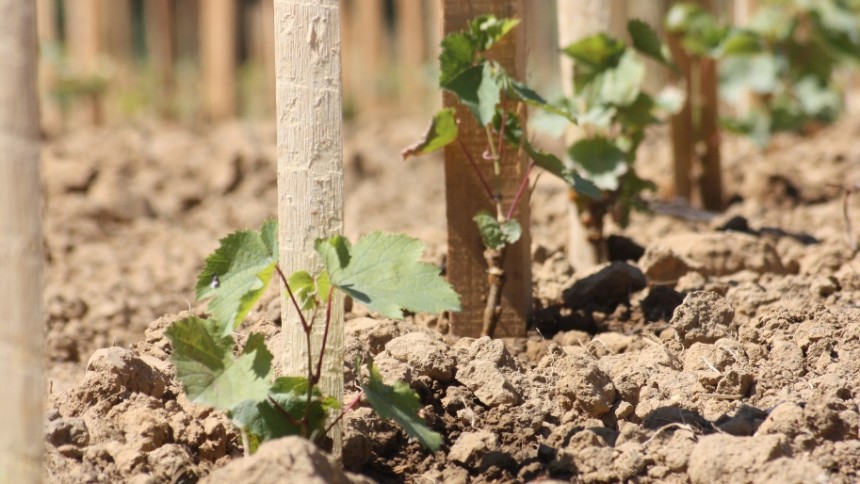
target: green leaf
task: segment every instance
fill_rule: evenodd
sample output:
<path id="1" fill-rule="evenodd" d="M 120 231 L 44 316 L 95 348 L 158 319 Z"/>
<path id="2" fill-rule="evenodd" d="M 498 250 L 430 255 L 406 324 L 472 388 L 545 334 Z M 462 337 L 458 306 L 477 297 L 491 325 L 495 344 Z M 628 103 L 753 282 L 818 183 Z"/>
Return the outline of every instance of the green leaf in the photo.
<path id="1" fill-rule="evenodd" d="M 252 441 L 262 442 L 290 435 L 301 435 L 301 428 L 297 425 L 306 415 L 307 406 L 308 380 L 303 377 L 280 377 L 272 384 L 269 395 L 262 401 L 245 400 L 229 411 L 232 421 L 253 437 Z M 318 386 L 315 386 L 312 394 L 310 418 L 310 429 L 312 434 L 320 435 L 325 429 L 326 421 L 329 412 L 339 406 L 335 400 L 323 398 Z"/>
<path id="2" fill-rule="evenodd" d="M 577 123 L 576 117 L 570 111 L 559 106 L 554 105 L 548 102 L 535 91 L 526 85 L 513 79 L 507 78 L 507 84 L 508 88 L 507 93 L 511 99 L 523 102 L 529 105 L 539 108 L 548 113 L 561 116 L 570 122 Z"/>
<path id="3" fill-rule="evenodd" d="M 602 32 L 585 38 L 571 44 L 564 48 L 563 52 L 572 58 L 576 65 L 591 68 L 590 72 L 597 73 L 615 66 L 618 62 L 623 54 L 626 50 L 626 45 L 621 41 L 605 33 Z M 587 79 L 581 79 L 580 83 L 584 82 L 587 83 Z"/>
<path id="4" fill-rule="evenodd" d="M 491 122 L 496 108 L 500 101 L 500 85 L 490 62 L 483 62 L 462 72 L 443 87 L 457 95 L 458 99 L 471 110 L 480 126 L 485 126 Z"/>
<path id="5" fill-rule="evenodd" d="M 323 304 L 327 301 L 330 285 L 327 274 L 324 270 L 317 278 L 313 278 L 310 274 L 305 271 L 297 271 L 288 278 L 289 286 L 299 305 L 302 310 L 306 310 L 315 308 Z"/>
<path id="6" fill-rule="evenodd" d="M 720 62 L 719 69 L 720 82 L 719 86 L 721 95 L 732 101 L 738 101 L 745 92 L 749 91 L 764 94 L 774 93 L 780 85 L 780 75 L 778 61 L 773 55 L 766 53 L 756 55 L 727 57 Z"/>
<path id="7" fill-rule="evenodd" d="M 368 362 L 368 368 L 370 376 L 368 381 L 361 385 L 369 403 L 380 417 L 393 420 L 397 423 L 411 436 L 417 439 L 426 448 L 435 451 L 442 445 L 442 436 L 428 428 L 422 419 L 418 416 L 421 406 L 418 394 L 403 382 L 397 382 L 393 385 L 386 385 L 383 381 L 378 369 L 374 363 Z"/>
<path id="8" fill-rule="evenodd" d="M 648 125 L 656 123 L 658 121 L 654 114 L 656 107 L 654 99 L 644 93 L 640 92 L 637 98 L 632 104 L 618 108 L 618 122 L 628 130 L 644 130 Z"/>
<path id="9" fill-rule="evenodd" d="M 596 77 L 592 85 L 586 86 L 583 96 L 592 103 L 607 104 L 615 106 L 626 106 L 634 103 L 640 93 L 645 74 L 645 65 L 637 59 L 633 51 L 628 51 L 623 54 L 616 67 L 608 69 Z"/>
<path id="10" fill-rule="evenodd" d="M 458 135 L 458 127 L 454 108 L 447 108 L 438 112 L 434 117 L 427 131 L 421 140 L 403 150 L 400 154 L 404 160 L 412 156 L 417 156 L 431 153 L 446 146 L 455 140 Z"/>
<path id="11" fill-rule="evenodd" d="M 268 392 L 272 373 L 271 364 L 273 356 L 265 347 L 263 335 L 253 334 L 249 339 L 242 353 L 238 358 L 233 356 L 234 340 L 229 336 L 223 336 L 217 323 L 192 316 L 175 322 L 164 332 L 174 348 L 171 358 L 176 368 L 176 377 L 182 383 L 188 397 L 192 402 L 204 404 L 223 410 L 228 410 L 245 400 L 259 401 L 265 399 Z"/>
<path id="12" fill-rule="evenodd" d="M 481 15 L 469 22 L 469 34 L 472 40 L 472 44 L 477 50 L 482 51 L 488 50 L 510 32 L 515 27 L 519 24 L 520 20 L 512 18 L 497 18 L 492 15 Z"/>
<path id="13" fill-rule="evenodd" d="M 403 318 L 402 309 L 418 312 L 440 313 L 444 311 L 460 311 L 459 296 L 440 275 L 440 270 L 436 266 L 418 261 L 425 247 L 417 240 L 403 235 L 375 232 L 362 237 L 354 247 L 345 238 L 338 236 L 327 239 L 321 239 L 316 242 L 316 251 L 320 254 L 332 284 L 372 310 L 391 318 Z"/>
<path id="14" fill-rule="evenodd" d="M 499 250 L 507 245 L 515 243 L 520 237 L 522 232 L 521 227 L 517 221 L 512 219 L 505 222 L 501 223 L 494 217 L 488 213 L 482 211 L 473 218 L 478 228 L 485 247 L 495 250 Z"/>
<path id="15" fill-rule="evenodd" d="M 720 46 L 720 54 L 723 56 L 747 56 L 762 53 L 765 47 L 764 41 L 759 35 L 752 31 L 739 29 L 735 29 L 730 32 Z"/>
<path id="16" fill-rule="evenodd" d="M 569 148 L 568 154 L 575 165 L 581 171 L 600 189 L 611 191 L 617 190 L 619 186 L 619 179 L 628 169 L 627 157 L 624 151 L 620 150 L 611 140 L 601 137 L 580 140 Z"/>
<path id="17" fill-rule="evenodd" d="M 583 178 L 574 170 L 569 168 L 557 157 L 553 154 L 537 149 L 529 143 L 525 142 L 524 147 L 528 155 L 535 161 L 536 165 L 566 182 L 573 189 L 579 194 L 597 200 L 602 197 L 601 191 L 590 181 Z"/>
<path id="18" fill-rule="evenodd" d="M 440 74 L 439 85 L 443 88 L 464 71 L 472 66 L 476 53 L 470 37 L 468 34 L 461 32 L 447 35 L 441 42 L 441 52 L 439 57 L 440 67 Z"/>
<path id="19" fill-rule="evenodd" d="M 671 54 L 668 48 L 661 40 L 658 35 L 649 24 L 639 19 L 633 19 L 629 21 L 627 26 L 632 42 L 634 48 L 643 54 L 665 65 L 677 70 L 671 60 Z"/>
<path id="20" fill-rule="evenodd" d="M 248 231 L 240 231 L 229 235 L 220 241 L 220 247 L 207 257 L 204 268 L 198 277 L 196 288 L 196 295 L 199 300 L 211 298 L 208 307 L 212 315 L 221 325 L 223 335 L 229 334 L 236 329 L 265 290 L 273 275 L 278 258 L 277 233 L 277 223 L 273 219 L 264 223 L 260 232 Z"/>

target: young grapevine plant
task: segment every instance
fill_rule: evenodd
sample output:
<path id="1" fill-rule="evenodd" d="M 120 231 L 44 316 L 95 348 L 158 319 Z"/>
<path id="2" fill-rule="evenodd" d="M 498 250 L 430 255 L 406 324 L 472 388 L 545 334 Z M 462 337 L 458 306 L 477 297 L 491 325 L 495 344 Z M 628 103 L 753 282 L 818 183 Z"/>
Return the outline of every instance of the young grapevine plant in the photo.
<path id="1" fill-rule="evenodd" d="M 812 130 L 816 125 L 829 124 L 837 119 L 842 110 L 843 102 L 837 84 L 836 74 L 841 66 L 860 63 L 860 4 L 838 0 L 782 0 L 765 2 L 748 27 L 731 27 L 720 24 L 713 16 L 696 4 L 682 3 L 674 5 L 667 17 L 667 29 L 684 35 L 684 48 L 694 55 L 707 55 L 720 59 L 720 89 L 722 97 L 730 103 L 737 103 L 745 93 L 753 93 L 755 101 L 751 110 L 742 117 L 727 117 L 722 124 L 731 131 L 748 136 L 761 146 L 766 146 L 773 134 L 780 132 L 804 133 Z"/>
<path id="2" fill-rule="evenodd" d="M 576 197 L 577 207 L 599 259 L 606 260 L 603 222 L 606 215 L 610 215 L 622 226 L 627 225 L 631 209 L 644 207 L 640 200 L 642 191 L 653 190 L 656 186 L 636 175 L 635 164 L 638 149 L 645 137 L 647 127 L 657 123 L 680 108 L 683 98 L 677 89 L 669 88 L 653 96 L 643 90 L 646 68 L 641 56 L 649 57 L 675 70 L 669 56 L 668 49 L 649 25 L 639 20 L 632 20 L 627 24 L 632 46 L 603 32 L 579 40 L 563 48 L 563 52 L 572 59 L 574 76 L 574 96 L 564 101 L 577 115 L 577 121 L 585 136 L 568 147 L 567 156 L 570 163 L 593 183 L 600 193 L 589 198 Z"/>
<path id="3" fill-rule="evenodd" d="M 173 347 L 172 359 L 178 379 L 192 402 L 207 405 L 226 412 L 241 432 L 246 453 L 252 453 L 264 441 L 288 435 L 298 435 L 319 442 L 343 415 L 357 405 L 363 396 L 381 417 L 393 419 L 424 446 L 435 451 L 442 443 L 441 436 L 427 427 L 417 413 L 421 406 L 417 393 L 404 383 L 385 384 L 372 361 L 367 362 L 367 377 L 360 379 L 361 394 L 346 405 L 322 394 L 319 385 L 332 311 L 333 291 L 341 291 L 379 314 L 393 318 L 403 318 L 403 310 L 438 313 L 459 310 L 459 298 L 434 265 L 418 262 L 424 246 L 418 241 L 402 235 L 371 233 L 353 245 L 341 236 L 318 240 L 315 246 L 325 269 L 316 275 L 301 270 L 287 277 L 278 265 L 277 224 L 268 220 L 259 231 L 239 231 L 222 239 L 219 248 L 208 257 L 197 282 L 196 293 L 198 300 L 208 299 L 209 318 L 190 316 L 176 322 L 165 332 Z M 238 354 L 233 335 L 275 276 L 284 284 L 287 302 L 299 315 L 309 348 L 313 324 L 325 324 L 322 351 L 317 356 L 308 351 L 308 374 L 300 376 L 276 376 L 272 366 L 273 357 L 260 334 L 251 334 Z M 361 362 L 356 362 L 356 374 L 361 375 Z"/>
<path id="4" fill-rule="evenodd" d="M 506 248 L 520 240 L 522 228 L 514 216 L 528 186 L 531 172 L 535 166 L 539 166 L 568 182 L 574 188 L 582 193 L 599 194 L 593 184 L 565 165 L 555 156 L 537 149 L 528 141 L 523 116 L 525 106 L 533 106 L 553 113 L 571 121 L 576 120 L 567 109 L 549 104 L 531 88 L 510 76 L 499 63 L 489 58 L 486 54 L 519 24 L 517 19 L 501 19 L 491 15 L 482 15 L 472 20 L 467 30 L 447 35 L 441 43 L 439 88 L 455 95 L 459 102 L 468 108 L 478 126 L 486 132 L 486 148 L 482 154 L 471 153 L 459 137 L 459 121 L 454 108 L 443 109 L 435 115 L 428 130 L 422 139 L 402 152 L 403 158 L 428 154 L 456 142 L 463 151 L 489 202 L 494 208 L 493 212 L 483 211 L 474 215 L 474 220 L 484 245 L 489 287 L 487 301 L 483 316 L 483 334 L 492 337 L 501 313 L 502 291 L 505 279 L 504 264 Z M 504 206 L 501 190 L 502 161 L 505 150 L 513 150 L 530 156 L 530 162 L 523 175 L 516 194 L 508 206 Z M 478 155 L 492 162 L 493 170 L 491 174 L 484 173 L 476 161 Z"/>

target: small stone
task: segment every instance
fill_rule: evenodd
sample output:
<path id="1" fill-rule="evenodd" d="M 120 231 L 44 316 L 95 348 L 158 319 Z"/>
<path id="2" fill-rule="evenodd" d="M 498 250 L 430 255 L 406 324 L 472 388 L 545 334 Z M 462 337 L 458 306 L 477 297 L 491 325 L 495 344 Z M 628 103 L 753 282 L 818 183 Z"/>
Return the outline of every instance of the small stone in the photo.
<path id="1" fill-rule="evenodd" d="M 729 334 L 729 328 L 734 316 L 734 309 L 720 296 L 712 292 L 701 291 L 691 293 L 685 298 L 683 303 L 676 309 L 670 323 L 682 339 L 685 347 L 689 347 L 696 342 L 707 343 L 712 343 Z"/>
<path id="2" fill-rule="evenodd" d="M 473 392 L 478 399 L 485 405 L 494 407 L 504 404 L 516 405 L 520 400 L 520 395 L 503 374 L 493 363 L 485 360 L 475 360 L 467 363 L 457 374 L 457 379 Z"/>
<path id="3" fill-rule="evenodd" d="M 475 432 L 463 432 L 451 448 L 448 455 L 449 459 L 470 467 L 476 467 L 480 462 L 482 457 L 489 452 L 497 450 L 498 442 L 496 435 L 488 431 L 479 431 Z"/>

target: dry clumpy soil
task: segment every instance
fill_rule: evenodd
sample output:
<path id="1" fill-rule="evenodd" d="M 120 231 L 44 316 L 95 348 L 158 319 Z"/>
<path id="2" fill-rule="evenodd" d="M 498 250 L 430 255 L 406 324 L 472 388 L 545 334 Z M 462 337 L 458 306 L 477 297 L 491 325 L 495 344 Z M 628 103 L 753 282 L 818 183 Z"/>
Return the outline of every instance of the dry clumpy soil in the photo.
<path id="1" fill-rule="evenodd" d="M 395 426 L 362 407 L 347 416 L 342 470 L 331 457 L 296 437 L 268 443 L 252 458 L 242 458 L 241 439 L 224 415 L 188 402 L 175 380 L 164 331 L 175 319 L 204 308 L 192 301 L 192 285 L 203 258 L 226 232 L 256 225 L 276 212 L 273 127 L 231 124 L 206 132 L 144 124 L 69 135 L 48 144 L 44 160 L 48 264 L 46 297 L 51 393 L 45 417 L 46 477 L 47 482 L 283 482 L 287 475 L 295 482 L 519 482 L 555 480 L 565 482 L 856 482 L 860 477 L 860 260 L 846 241 L 839 184 L 860 180 L 860 121 L 847 120 L 812 139 L 780 138 L 766 155 L 735 142 L 726 146 L 726 184 L 733 203 L 724 214 L 708 214 L 663 205 L 613 233 L 624 237 L 615 261 L 591 270 L 574 270 L 565 259 L 565 189 L 543 179 L 533 195 L 535 306 L 534 327 L 527 338 L 503 340 L 456 338 L 446 334 L 445 318 L 418 317 L 400 322 L 374 318 L 357 307 L 348 315 L 345 363 L 348 390 L 355 355 L 373 356 L 386 379 L 407 381 L 421 395 L 425 420 L 446 439 L 440 451 L 428 453 Z M 399 121 L 388 125 L 368 124 L 347 133 L 347 235 L 378 229 L 405 231 L 428 243 L 428 260 L 443 264 L 445 249 L 442 171 L 437 159 L 400 163 L 397 152 L 423 130 L 420 122 Z M 241 332 L 261 331 L 277 352 L 281 322 L 274 294 L 269 294 Z M 665 142 L 647 144 L 642 173 L 663 182 L 669 162 Z"/>

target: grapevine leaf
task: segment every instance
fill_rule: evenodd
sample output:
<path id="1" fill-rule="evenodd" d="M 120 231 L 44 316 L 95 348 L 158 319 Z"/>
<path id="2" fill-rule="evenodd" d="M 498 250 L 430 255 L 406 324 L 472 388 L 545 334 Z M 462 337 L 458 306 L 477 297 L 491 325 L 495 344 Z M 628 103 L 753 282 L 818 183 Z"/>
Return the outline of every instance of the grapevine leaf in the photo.
<path id="1" fill-rule="evenodd" d="M 472 40 L 472 44 L 478 51 L 485 51 L 491 48 L 511 31 L 515 27 L 519 24 L 520 20 L 511 18 L 497 18 L 492 15 L 481 15 L 469 22 L 469 34 Z"/>
<path id="2" fill-rule="evenodd" d="M 576 117 L 568 110 L 550 103 L 542 97 L 530 87 L 513 79 L 508 78 L 507 81 L 508 88 L 507 93 L 511 99 L 523 102 L 527 104 L 541 109 L 546 112 L 564 117 L 568 121 L 575 123 L 577 122 Z"/>
<path id="3" fill-rule="evenodd" d="M 454 108 L 447 108 L 438 112 L 434 117 L 427 131 L 421 140 L 408 147 L 401 152 L 401 155 L 404 160 L 412 156 L 417 156 L 431 153 L 446 146 L 457 138 L 458 134 L 458 128 Z"/>
<path id="4" fill-rule="evenodd" d="M 752 55 L 762 53 L 764 46 L 764 42 L 762 38 L 752 31 L 736 29 L 730 32 L 720 46 L 720 53 L 723 55 Z"/>
<path id="5" fill-rule="evenodd" d="M 614 106 L 627 106 L 634 102 L 641 91 L 641 87 L 645 74 L 645 65 L 637 59 L 633 51 L 628 50 L 623 54 L 615 67 L 606 70 L 594 78 L 591 84 L 583 88 L 584 95 L 591 104 L 606 104 Z"/>
<path id="6" fill-rule="evenodd" d="M 619 122 L 624 126 L 630 129 L 642 130 L 647 126 L 658 121 L 654 114 L 656 106 L 654 99 L 644 93 L 640 92 L 636 100 L 630 105 L 619 108 L 617 114 Z"/>
<path id="7" fill-rule="evenodd" d="M 221 324 L 223 334 L 227 335 L 236 329 L 265 290 L 272 277 L 278 258 L 277 235 L 277 223 L 273 219 L 264 223 L 260 232 L 248 231 L 240 231 L 229 235 L 220 241 L 220 247 L 206 259 L 204 268 L 198 277 L 196 288 L 196 295 L 199 300 L 211 298 L 209 309 L 214 319 Z"/>
<path id="8" fill-rule="evenodd" d="M 218 323 L 192 316 L 176 322 L 167 329 L 165 335 L 170 341 L 173 347 L 171 358 L 176 368 L 176 375 L 182 384 L 191 402 L 205 404 L 223 410 L 228 410 L 245 400 L 259 401 L 265 399 L 268 392 L 272 374 L 271 363 L 274 356 L 266 349 L 262 335 L 252 334 L 239 357 L 234 357 L 232 351 L 234 344 L 232 337 L 222 335 Z"/>
<path id="9" fill-rule="evenodd" d="M 380 417 L 393 420 L 397 423 L 411 436 L 417 439 L 424 447 L 434 451 L 442 445 L 442 436 L 428 428 L 424 422 L 418 415 L 421 405 L 418 394 L 405 383 L 397 382 L 393 385 L 386 385 L 383 381 L 378 369 L 375 364 L 369 361 L 368 366 L 370 375 L 369 380 L 361 385 L 369 403 Z"/>
<path id="10" fill-rule="evenodd" d="M 643 54 L 667 66 L 677 70 L 671 59 L 671 55 L 668 48 L 660 39 L 658 35 L 649 24 L 639 19 L 633 19 L 628 22 L 627 28 L 631 38 L 633 47 Z"/>
<path id="11" fill-rule="evenodd" d="M 253 441 L 262 442 L 290 435 L 300 435 L 301 429 L 297 424 L 306 416 L 308 383 L 305 377 L 280 377 L 272 384 L 269 395 L 262 401 L 245 400 L 230 410 L 230 415 L 234 423 L 245 430 L 251 436 Z M 336 402 L 332 403 L 332 399 L 324 399 L 318 387 L 314 387 L 310 415 L 310 429 L 312 433 L 321 434 L 325 429 L 327 413 L 338 406 Z"/>
<path id="12" fill-rule="evenodd" d="M 501 224 L 497 218 L 483 211 L 473 218 L 478 228 L 485 247 L 495 250 L 499 250 L 509 244 L 515 243 L 521 237 L 521 228 L 519 224 L 516 220 L 509 220 Z"/>
<path id="13" fill-rule="evenodd" d="M 496 106 L 500 100 L 500 86 L 490 63 L 486 61 L 467 69 L 452 79 L 443 88 L 454 93 L 462 103 L 470 109 L 480 125 L 485 126 L 492 121 Z"/>
<path id="14" fill-rule="evenodd" d="M 439 81 L 440 87 L 444 87 L 464 71 L 472 66 L 475 55 L 475 50 L 469 35 L 465 33 L 461 32 L 447 35 L 441 42 L 441 52 L 439 57 L 440 67 L 440 77 Z"/>
<path id="15" fill-rule="evenodd" d="M 445 280 L 439 276 L 440 270 L 434 265 L 418 261 L 425 246 L 421 242 L 406 236 L 375 232 L 364 236 L 354 247 L 343 237 L 337 236 L 327 239 L 321 239 L 316 242 L 316 251 L 320 254 L 332 285 L 343 291 L 372 310 L 390 318 L 403 318 L 402 309 L 417 312 L 439 313 L 447 310 L 460 311 L 459 297 Z"/>
<path id="16" fill-rule="evenodd" d="M 557 157 L 551 153 L 545 152 L 536 148 L 529 143 L 525 143 L 524 146 L 526 151 L 534 162 L 538 166 L 566 182 L 573 189 L 579 194 L 596 200 L 600 199 L 602 195 L 600 189 L 590 181 L 580 176 L 576 171 L 569 168 Z"/>
<path id="17" fill-rule="evenodd" d="M 563 52 L 572 58 L 575 64 L 574 77 L 574 84 L 577 88 L 577 92 L 581 92 L 581 89 L 588 85 L 601 73 L 616 66 L 627 48 L 623 42 L 604 33 L 600 33 L 585 38 L 566 47 Z"/>
<path id="18" fill-rule="evenodd" d="M 318 306 L 319 302 L 316 296 L 316 289 L 313 277 L 307 271 L 297 271 L 288 278 L 289 287 L 302 310 L 307 310 Z"/>
<path id="19" fill-rule="evenodd" d="M 609 139 L 601 137 L 580 140 L 569 148 L 568 154 L 577 168 L 584 172 L 589 179 L 600 189 L 613 191 L 619 188 L 619 179 L 628 169 L 626 154 Z"/>

